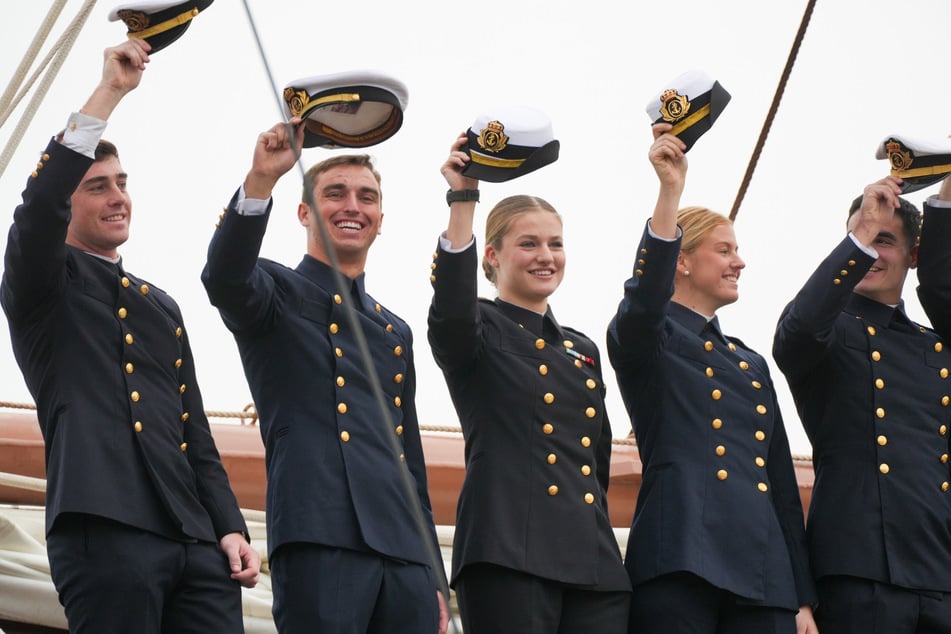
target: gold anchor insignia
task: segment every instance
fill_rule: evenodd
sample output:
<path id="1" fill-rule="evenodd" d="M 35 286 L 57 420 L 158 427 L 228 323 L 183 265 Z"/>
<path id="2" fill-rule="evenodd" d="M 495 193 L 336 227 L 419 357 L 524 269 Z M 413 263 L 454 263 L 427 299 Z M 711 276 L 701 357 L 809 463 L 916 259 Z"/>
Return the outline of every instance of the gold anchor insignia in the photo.
<path id="1" fill-rule="evenodd" d="M 477 140 L 479 144 L 484 150 L 495 153 L 504 150 L 507 145 L 509 137 L 504 134 L 504 126 L 498 121 L 492 121 L 487 124 L 487 127 L 482 129 Z"/>
<path id="2" fill-rule="evenodd" d="M 900 171 L 909 169 L 914 161 L 909 151 L 905 150 L 901 144 L 893 139 L 886 143 L 887 154 L 893 170 Z"/>
<path id="3" fill-rule="evenodd" d="M 128 10 L 120 10 L 117 15 L 126 25 L 130 32 L 139 32 L 145 30 L 150 24 L 149 16 L 144 12 Z"/>
<path id="4" fill-rule="evenodd" d="M 671 123 L 675 122 L 687 115 L 690 110 L 691 104 L 687 96 L 678 94 L 677 89 L 666 89 L 661 96 L 661 104 L 660 113 L 664 121 Z"/>
<path id="5" fill-rule="evenodd" d="M 296 116 L 300 115 L 304 108 L 309 103 L 309 97 L 305 90 L 296 90 L 292 87 L 288 87 L 284 91 L 283 95 L 284 99 L 288 105 L 292 115 Z"/>

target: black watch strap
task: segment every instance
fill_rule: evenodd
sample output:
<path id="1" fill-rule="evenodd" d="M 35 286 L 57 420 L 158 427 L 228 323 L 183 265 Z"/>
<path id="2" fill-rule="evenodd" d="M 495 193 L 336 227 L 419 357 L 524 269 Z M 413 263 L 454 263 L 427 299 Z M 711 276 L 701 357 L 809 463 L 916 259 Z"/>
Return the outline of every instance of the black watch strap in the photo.
<path id="1" fill-rule="evenodd" d="M 476 189 L 452 190 L 451 189 L 447 191 L 446 198 L 447 204 L 450 205 L 454 202 L 479 202 L 480 198 L 480 190 Z"/>

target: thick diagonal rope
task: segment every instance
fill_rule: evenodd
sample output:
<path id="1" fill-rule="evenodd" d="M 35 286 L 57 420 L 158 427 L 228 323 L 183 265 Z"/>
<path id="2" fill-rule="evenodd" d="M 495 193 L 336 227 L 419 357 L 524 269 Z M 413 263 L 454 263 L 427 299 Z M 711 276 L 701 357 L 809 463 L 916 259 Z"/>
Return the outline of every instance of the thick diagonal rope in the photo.
<path id="1" fill-rule="evenodd" d="M 390 442 L 392 459 L 397 463 L 405 496 L 410 500 L 413 511 L 413 518 L 419 535 L 425 545 L 438 590 L 442 593 L 448 606 L 450 599 L 449 587 L 445 582 L 444 563 L 437 547 L 430 538 L 430 527 L 425 518 L 419 499 L 417 485 L 409 469 L 403 467 L 400 457 L 402 450 L 396 435 L 392 433 L 393 426 L 378 373 L 374 366 L 365 335 L 352 302 L 344 302 L 345 311 L 350 326 L 355 334 L 365 373 L 367 377 L 379 411 L 378 423 L 381 427 L 380 432 Z M 294 140 L 295 134 L 285 116 L 280 95 L 247 0 L 243 0 L 247 18 L 280 114 L 288 128 L 288 137 Z M 331 243 L 328 231 L 323 222 L 318 222 L 320 237 L 331 262 L 336 287 L 342 296 L 349 296 L 348 286 L 340 270 L 336 252 Z M 299 151 L 296 158 L 302 182 L 306 182 L 306 170 Z M 311 187 L 304 187 L 308 203 L 313 210 L 317 210 Z M 453 631 L 458 631 L 455 621 L 450 615 L 450 626 Z"/>
<path id="2" fill-rule="evenodd" d="M 96 0 L 86 0 L 79 12 L 67 27 L 64 33 L 56 43 L 44 64 L 52 57 L 52 62 L 48 67 L 47 72 L 30 101 L 21 118 L 7 142 L 0 156 L 0 178 L 2 176 L 20 142 L 58 72 L 65 61 L 79 33 L 95 5 Z M 12 101 L 2 114 L 1 126 L 25 93 L 22 93 L 19 97 Z M 34 82 L 37 75 L 35 74 L 30 83 Z"/>
<path id="3" fill-rule="evenodd" d="M 773 121 L 777 112 L 787 83 L 790 76 L 800 47 L 803 40 L 817 0 L 809 0 L 784 69 L 779 82 L 771 105 L 736 198 L 729 216 L 730 220 L 735 220 L 761 154 Z"/>
<path id="4" fill-rule="evenodd" d="M 0 120 L 0 127 L 8 115 L 7 110 L 15 93 L 22 83 L 25 76 L 33 62 L 68 0 L 56 0 L 50 8 L 49 12 L 37 31 L 32 42 L 28 48 L 2 96 L 0 96 L 0 112 L 4 114 Z"/>

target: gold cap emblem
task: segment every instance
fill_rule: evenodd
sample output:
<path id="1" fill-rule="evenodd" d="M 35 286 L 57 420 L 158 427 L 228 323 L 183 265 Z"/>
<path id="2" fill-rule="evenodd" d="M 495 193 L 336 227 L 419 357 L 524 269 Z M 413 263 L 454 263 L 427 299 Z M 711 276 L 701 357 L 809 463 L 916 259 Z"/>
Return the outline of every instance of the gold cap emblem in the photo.
<path id="1" fill-rule="evenodd" d="M 886 142 L 886 148 L 888 153 L 888 157 L 893 170 L 898 171 L 906 170 L 910 168 L 913 162 L 910 152 L 904 149 L 900 142 L 893 140 Z"/>
<path id="2" fill-rule="evenodd" d="M 145 13 L 140 11 L 124 10 L 120 10 L 117 15 L 126 25 L 130 32 L 139 32 L 144 30 L 149 27 L 150 23 L 149 16 Z"/>
<path id="3" fill-rule="evenodd" d="M 666 89 L 661 96 L 661 104 L 660 113 L 664 121 L 670 123 L 676 122 L 689 113 L 691 105 L 686 95 L 679 95 L 676 89 Z"/>
<path id="4" fill-rule="evenodd" d="M 296 90 L 292 87 L 289 87 L 284 90 L 283 96 L 291 112 L 292 116 L 298 116 L 302 113 L 304 108 L 309 102 L 309 97 L 306 91 L 300 90 Z"/>
<path id="5" fill-rule="evenodd" d="M 508 140 L 508 136 L 504 134 L 504 126 L 498 121 L 491 121 L 481 131 L 477 140 L 481 148 L 489 152 L 500 152 L 506 148 Z"/>

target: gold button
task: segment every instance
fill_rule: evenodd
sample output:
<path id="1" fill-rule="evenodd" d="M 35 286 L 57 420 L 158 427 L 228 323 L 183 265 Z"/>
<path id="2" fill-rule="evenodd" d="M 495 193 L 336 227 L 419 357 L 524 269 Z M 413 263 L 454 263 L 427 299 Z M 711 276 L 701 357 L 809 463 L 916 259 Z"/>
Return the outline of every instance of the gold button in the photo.
<path id="1" fill-rule="evenodd" d="M 395 429 L 396 434 L 398 435 L 402 435 L 404 429 L 402 425 L 398 425 Z"/>
<path id="2" fill-rule="evenodd" d="M 397 408 L 401 407 L 401 398 L 398 396 L 397 395 L 394 399 L 394 404 Z"/>
<path id="3" fill-rule="evenodd" d="M 939 428 L 939 434 L 943 436 L 947 435 L 948 428 L 947 425 L 941 425 Z"/>
<path id="4" fill-rule="evenodd" d="M 643 270 L 638 268 L 638 269 L 635 270 L 635 275 L 639 277 L 642 276 L 643 276 Z"/>
<path id="5" fill-rule="evenodd" d="M 564 340 L 563 343 L 564 347 L 568 349 L 572 349 L 574 348 L 574 344 L 572 341 L 568 340 Z"/>
<path id="6" fill-rule="evenodd" d="M 721 457 L 725 455 L 726 451 L 726 448 L 722 445 L 720 445 L 715 448 L 715 451 L 716 455 Z"/>
<path id="7" fill-rule="evenodd" d="M 339 305 L 342 304 L 342 297 L 338 294 L 334 294 L 333 299 L 334 302 Z"/>
<path id="8" fill-rule="evenodd" d="M 191 417 L 190 416 L 188 412 L 183 412 L 183 414 L 181 416 L 181 420 L 183 423 L 188 421 L 187 420 Z"/>
<path id="9" fill-rule="evenodd" d="M 175 333 L 177 337 L 181 337 L 182 333 L 183 332 L 181 327 L 177 327 Z"/>
<path id="10" fill-rule="evenodd" d="M 767 409 L 764 405 L 760 404 L 759 403 L 756 407 L 756 411 L 761 415 L 765 415 L 767 413 Z"/>
<path id="11" fill-rule="evenodd" d="M 576 359 L 574 363 L 578 368 L 583 368 L 583 365 L 581 360 L 580 359 Z"/>
<path id="12" fill-rule="evenodd" d="M 548 493 L 550 496 L 554 496 L 558 494 L 558 487 L 555 485 L 550 485 L 548 489 Z"/>
<path id="13" fill-rule="evenodd" d="M 949 454 L 945 453 L 941 455 L 940 459 L 941 463 L 946 464 L 948 463 L 949 458 Z"/>
<path id="14" fill-rule="evenodd" d="M 140 395 L 138 391 L 135 391 L 131 392 L 130 397 L 133 402 L 138 402 L 140 399 Z"/>
<path id="15" fill-rule="evenodd" d="M 712 427 L 715 429 L 719 429 L 722 427 L 723 423 L 721 419 L 717 418 L 712 421 Z"/>
<path id="16" fill-rule="evenodd" d="M 50 157 L 51 156 L 47 153 L 44 153 L 42 156 L 42 160 L 45 161 L 49 161 Z"/>
<path id="17" fill-rule="evenodd" d="M 394 377 L 393 381 L 397 384 L 401 384 L 402 383 L 404 379 L 404 375 L 401 373 L 397 373 Z"/>
<path id="18" fill-rule="evenodd" d="M 141 422 L 140 421 L 136 421 L 134 425 L 134 430 L 138 433 L 142 431 L 143 430 L 143 426 Z"/>
<path id="19" fill-rule="evenodd" d="M 758 467 L 762 468 L 765 467 L 765 459 L 759 456 L 758 455 L 755 459 L 755 463 Z"/>
<path id="20" fill-rule="evenodd" d="M 586 380 L 586 386 L 590 389 L 595 389 L 597 386 L 596 380 L 590 378 Z"/>
<path id="21" fill-rule="evenodd" d="M 547 462 L 552 465 L 556 464 L 557 460 L 557 456 L 553 453 L 547 456 Z"/>
<path id="22" fill-rule="evenodd" d="M 430 277 L 430 281 L 433 282 L 437 281 L 436 280 L 436 276 L 435 275 L 431 275 Z"/>
<path id="23" fill-rule="evenodd" d="M 849 259 L 848 264 L 850 267 L 854 267 L 856 265 L 856 261 L 854 260 L 850 260 Z"/>
<path id="24" fill-rule="evenodd" d="M 544 339 L 539 338 L 535 340 L 535 345 L 536 349 L 540 350 L 544 349 L 546 344 L 545 343 Z"/>
<path id="25" fill-rule="evenodd" d="M 838 278 L 837 278 L 833 280 L 833 284 L 835 285 L 839 285 L 841 284 L 841 280 Z"/>
<path id="26" fill-rule="evenodd" d="M 387 332 L 393 332 L 393 328 L 392 324 L 387 324 L 386 328 L 385 328 Z"/>
<path id="27" fill-rule="evenodd" d="M 403 462 L 405 461 L 405 454 L 401 453 L 399 457 L 400 461 Z"/>
<path id="28" fill-rule="evenodd" d="M 181 368 L 183 362 L 181 358 L 177 359 L 176 358 L 175 364 L 174 364 L 176 368 Z"/>
<path id="29" fill-rule="evenodd" d="M 395 356 L 400 357 L 398 356 L 402 356 L 403 352 L 403 350 L 401 346 L 396 346 L 393 351 Z"/>
<path id="30" fill-rule="evenodd" d="M 730 350 L 735 352 L 737 348 L 736 347 L 734 343 L 730 342 L 729 344 L 728 342 L 728 347 Z"/>
<path id="31" fill-rule="evenodd" d="M 950 482 L 944 481 L 941 486 L 941 490 L 946 493 L 950 488 L 951 490 L 951 484 L 948 483 Z"/>
<path id="32" fill-rule="evenodd" d="M 949 373 L 948 369 L 946 368 L 942 368 L 939 373 L 940 377 L 944 379 L 948 377 Z"/>
<path id="33" fill-rule="evenodd" d="M 717 471 L 717 478 L 722 481 L 725 481 L 728 477 L 728 472 L 725 470 L 721 470 Z"/>
<path id="34" fill-rule="evenodd" d="M 711 367 L 707 367 L 705 371 L 706 376 L 712 378 L 714 375 L 714 371 Z"/>
<path id="35" fill-rule="evenodd" d="M 951 398 L 947 395 L 946 395 L 942 397 L 941 402 L 942 406 L 948 406 L 951 402 Z"/>
<path id="36" fill-rule="evenodd" d="M 338 413 L 343 414 L 345 414 L 348 410 L 347 404 L 342 402 L 338 404 L 337 409 Z"/>
<path id="37" fill-rule="evenodd" d="M 186 386 L 185 384 L 181 384 L 179 389 L 180 393 L 180 394 L 184 394 L 186 390 Z"/>
<path id="38" fill-rule="evenodd" d="M 867 328 L 867 331 L 870 336 L 875 336 L 876 334 L 876 330 L 873 325 L 872 327 L 870 324 Z"/>
<path id="39" fill-rule="evenodd" d="M 749 364 L 745 361 L 739 361 L 739 366 L 742 370 L 746 371 L 750 368 Z"/>
<path id="40" fill-rule="evenodd" d="M 712 351 L 714 347 L 714 344 L 710 341 L 706 341 L 704 344 L 704 349 L 707 351 Z"/>
<path id="41" fill-rule="evenodd" d="M 590 419 L 595 417 L 596 416 L 596 412 L 595 408 L 591 407 L 588 407 L 585 413 L 586 417 Z"/>
<path id="42" fill-rule="evenodd" d="M 642 248 L 640 252 L 642 255 L 646 255 L 648 252 L 649 251 L 645 248 Z"/>
<path id="43" fill-rule="evenodd" d="M 545 376 L 548 374 L 548 369 L 547 365 L 543 364 L 539 366 L 538 371 L 540 375 Z"/>
<path id="44" fill-rule="evenodd" d="M 339 331 L 339 327 L 337 323 L 331 323 L 329 327 L 329 332 L 332 334 L 337 334 Z"/>
<path id="45" fill-rule="evenodd" d="M 875 413 L 878 418 L 881 419 L 885 418 L 885 409 L 880 407 L 876 409 Z"/>
<path id="46" fill-rule="evenodd" d="M 751 384 L 754 388 L 758 390 L 762 388 L 762 384 L 758 381 L 754 380 Z"/>
<path id="47" fill-rule="evenodd" d="M 879 468 L 880 472 L 883 474 L 888 474 L 890 470 L 889 465 L 885 463 L 882 463 Z"/>
<path id="48" fill-rule="evenodd" d="M 121 284 L 124 288 L 128 288 L 129 287 L 131 283 L 128 277 L 122 277 L 121 280 Z"/>
<path id="49" fill-rule="evenodd" d="M 131 363 L 127 363 L 125 367 L 125 370 L 127 374 L 133 374 L 134 372 L 134 365 Z"/>
<path id="50" fill-rule="evenodd" d="M 764 441 L 766 437 L 765 433 L 763 431 L 759 430 L 755 432 L 755 438 L 759 441 Z"/>
<path id="51" fill-rule="evenodd" d="M 638 265 L 640 266 L 644 266 L 646 264 L 646 260 L 642 259 L 639 259 L 638 261 Z"/>
<path id="52" fill-rule="evenodd" d="M 337 376 L 336 381 L 336 383 L 338 387 L 342 387 L 344 386 L 346 382 L 343 376 Z"/>
<path id="53" fill-rule="evenodd" d="M 183 442 L 180 446 L 180 448 L 182 452 L 186 451 L 187 447 L 187 443 Z"/>
<path id="54" fill-rule="evenodd" d="M 757 488 L 762 492 L 767 492 L 768 490 L 768 485 L 765 483 L 762 482 L 758 483 Z"/>
<path id="55" fill-rule="evenodd" d="M 872 360 L 878 362 L 881 358 L 881 354 L 877 350 L 872 352 L 871 356 Z"/>
<path id="56" fill-rule="evenodd" d="M 887 436 L 883 435 L 879 435 L 877 438 L 877 442 L 879 446 L 886 446 L 888 442 Z"/>
<path id="57" fill-rule="evenodd" d="M 591 441 L 589 437 L 585 436 L 581 438 L 581 445 L 585 447 L 589 447 L 591 445 Z"/>
<path id="58" fill-rule="evenodd" d="M 120 319 L 125 319 L 127 316 L 127 309 L 121 306 L 118 310 L 118 315 Z"/>
<path id="59" fill-rule="evenodd" d="M 435 270 L 437 266 L 438 265 L 434 262 L 432 263 L 431 264 L 431 270 Z"/>
<path id="60" fill-rule="evenodd" d="M 589 504 L 593 504 L 595 500 L 594 494 L 590 493 L 586 493 L 584 498 L 586 503 Z"/>
<path id="61" fill-rule="evenodd" d="M 934 348 L 935 352 L 941 352 L 943 348 L 942 342 L 938 342 L 934 344 Z"/>
<path id="62" fill-rule="evenodd" d="M 549 435 L 553 433 L 554 429 L 553 425 L 549 424 L 546 423 L 543 427 L 543 433 L 547 435 Z"/>
<path id="63" fill-rule="evenodd" d="M 340 435 L 341 440 L 346 443 L 347 441 L 348 443 L 350 439 L 350 435 L 348 431 L 342 431 Z"/>
<path id="64" fill-rule="evenodd" d="M 554 402 L 555 398 L 553 394 L 549 392 L 544 395 L 543 399 L 546 404 L 550 404 Z"/>
<path id="65" fill-rule="evenodd" d="M 878 377 L 875 381 L 875 385 L 877 389 L 883 389 L 885 385 L 884 380 Z"/>
<path id="66" fill-rule="evenodd" d="M 583 465 L 581 468 L 581 473 L 585 476 L 589 476 L 591 473 L 591 467 L 588 465 Z"/>
<path id="67" fill-rule="evenodd" d="M 139 289 L 142 295 L 146 295 L 149 293 L 149 289 L 148 285 L 144 284 L 142 284 Z"/>
<path id="68" fill-rule="evenodd" d="M 34 178 L 38 177 L 38 172 L 36 171 L 34 171 L 31 173 L 31 177 Z"/>
<path id="69" fill-rule="evenodd" d="M 722 396 L 722 392 L 718 389 L 714 389 L 711 393 L 711 397 L 715 400 L 719 400 Z"/>
<path id="70" fill-rule="evenodd" d="M 338 358 L 340 358 L 343 356 L 343 352 L 341 348 L 337 347 L 335 349 L 335 353 Z"/>
<path id="71" fill-rule="evenodd" d="M 130 345 L 134 343 L 134 339 L 131 333 L 125 335 L 125 342 Z"/>
<path id="72" fill-rule="evenodd" d="M 848 271 L 844 269 L 840 271 L 840 275 L 843 277 L 847 276 L 848 275 Z"/>

